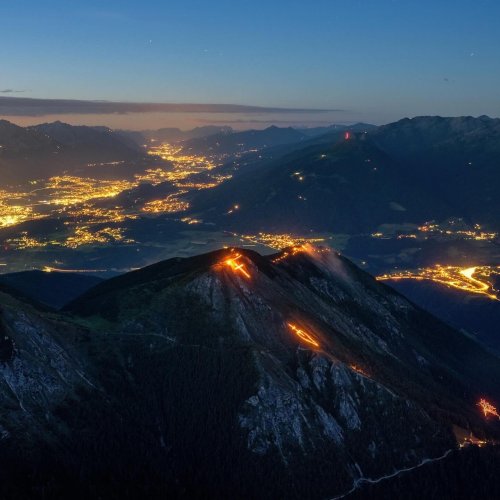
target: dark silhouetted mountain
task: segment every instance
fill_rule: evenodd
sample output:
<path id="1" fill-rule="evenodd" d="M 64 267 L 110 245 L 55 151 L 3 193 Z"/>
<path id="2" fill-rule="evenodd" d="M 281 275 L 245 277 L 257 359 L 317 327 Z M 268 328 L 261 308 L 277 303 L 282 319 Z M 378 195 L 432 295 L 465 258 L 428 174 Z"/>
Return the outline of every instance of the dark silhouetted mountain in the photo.
<path id="1" fill-rule="evenodd" d="M 327 126 L 315 127 L 303 128 L 299 127 L 295 127 L 297 130 L 310 137 L 316 137 L 322 135 L 338 132 L 348 131 L 355 132 L 363 132 L 372 130 L 378 128 L 375 125 L 363 123 L 357 123 L 350 125 L 338 124 L 334 124 Z"/>
<path id="2" fill-rule="evenodd" d="M 253 130 L 231 133 L 225 132 L 203 137 L 192 139 L 184 142 L 183 146 L 185 151 L 200 154 L 207 154 L 230 155 L 239 154 L 254 150 L 259 150 L 287 144 L 297 143 L 307 138 L 307 135 L 290 127 L 286 128 L 280 128 L 275 126 L 271 126 L 263 130 Z"/>
<path id="3" fill-rule="evenodd" d="M 158 141 L 171 142 L 176 142 L 205 137 L 217 134 L 227 134 L 232 133 L 232 128 L 228 126 L 206 125 L 208 126 L 197 127 L 193 129 L 185 131 L 174 128 L 164 128 L 153 131 L 149 131 L 146 133 L 147 137 Z"/>
<path id="4" fill-rule="evenodd" d="M 161 142 L 174 143 L 191 139 L 199 138 L 222 133 L 224 134 L 233 132 L 232 131 L 231 127 L 226 126 L 206 125 L 208 126 L 197 127 L 193 129 L 185 131 L 177 128 L 163 128 L 156 130 L 133 131 L 125 130 L 118 130 L 116 132 L 132 140 L 139 145 L 143 145 L 152 141 L 155 142 Z"/>
<path id="5" fill-rule="evenodd" d="M 47 136 L 53 140 L 66 147 L 76 149 L 80 148 L 103 149 L 108 148 L 112 151 L 117 150 L 121 153 L 124 148 L 126 148 L 134 151 L 138 151 L 137 145 L 116 133 L 112 130 L 106 127 L 73 126 L 59 121 L 50 123 L 46 123 L 26 128 L 29 131 L 34 131 Z"/>
<path id="6" fill-rule="evenodd" d="M 409 280 L 387 282 L 388 284 L 424 309 L 430 312 L 457 329 L 461 329 L 478 338 L 500 353 L 500 338 L 498 334 L 498 326 L 500 322 L 500 308 L 498 302 L 480 295 L 466 294 L 460 291 L 451 289 L 445 286 L 430 282 L 421 282 Z M 498 284 L 494 287 L 498 289 Z"/>
<path id="7" fill-rule="evenodd" d="M 367 232 L 383 222 L 394 223 L 437 217 L 445 213 L 446 207 L 437 199 L 430 197 L 424 205 L 420 199 L 426 187 L 414 174 L 378 148 L 365 133 L 346 140 L 306 148 L 272 161 L 264 168 L 255 167 L 244 171 L 233 179 L 212 190 L 198 193 L 192 203 L 192 211 L 201 213 L 204 219 L 217 221 L 227 226 L 241 230 L 319 231 L 324 230 L 348 233 Z M 226 214 L 235 205 L 239 205 L 239 210 Z"/>
<path id="8" fill-rule="evenodd" d="M 487 118 L 453 118 L 423 117 L 399 122 L 353 135 L 350 140 L 338 142 L 342 132 L 337 131 L 310 139 L 299 149 L 296 142 L 289 154 L 275 154 L 261 162 L 257 159 L 232 180 L 209 192 L 199 193 L 192 202 L 192 212 L 199 212 L 202 218 L 219 222 L 231 228 L 257 230 L 322 230 L 352 233 L 374 231 L 380 224 L 406 222 L 421 223 L 426 220 L 439 220 L 457 216 L 497 228 L 500 199 L 495 189 L 500 183 L 500 140 L 500 121 Z M 240 205 L 240 210 L 224 217 L 233 205 Z"/>
<path id="9" fill-rule="evenodd" d="M 74 126 L 59 122 L 52 123 L 23 128 L 2 120 L 0 124 L 0 180 L 4 182 L 16 182 L 58 174 L 64 171 L 72 171 L 86 167 L 89 162 L 94 164 L 118 161 L 137 160 L 145 154 L 135 143 L 104 127 L 98 127 Z"/>
<path id="10" fill-rule="evenodd" d="M 56 309 L 60 308 L 103 280 L 97 277 L 71 273 L 51 272 L 44 272 L 35 270 L 21 272 L 4 274 L 0 274 L 0 284 L 7 286 L 21 295 L 33 301 Z"/>
<path id="11" fill-rule="evenodd" d="M 173 259 L 103 282 L 67 306 L 71 315 L 41 312 L 4 294 L 1 295 L 0 391 L 6 410 L 0 416 L 0 491 L 3 497 L 100 498 L 329 498 L 350 490 L 363 477 L 375 478 L 457 452 L 455 430 L 485 438 L 500 437 L 500 421 L 485 418 L 476 406 L 479 396 L 499 400 L 500 359 L 483 349 L 481 345 L 412 305 L 398 293 L 375 280 L 336 253 L 310 249 L 304 252 L 263 257 L 253 252 L 224 250 L 187 259 Z M 236 257 L 248 277 L 225 262 Z M 418 486 L 420 495 L 431 496 L 433 485 Z M 288 326 L 292 323 L 304 332 L 302 339 Z"/>
<path id="12" fill-rule="evenodd" d="M 55 141 L 42 132 L 18 126 L 6 120 L 0 120 L 0 156 L 7 156 L 34 151 L 39 151 L 54 150 L 57 145 Z"/>
<path id="13" fill-rule="evenodd" d="M 374 140 L 383 150 L 403 163 L 406 168 L 416 171 L 421 177 L 426 179 L 426 193 L 436 194 L 452 206 L 456 214 L 464 215 L 499 228 L 500 199 L 497 188 L 500 184 L 500 119 L 494 119 L 484 116 L 478 118 L 470 117 L 443 118 L 435 116 L 406 119 L 380 127 L 372 135 Z"/>

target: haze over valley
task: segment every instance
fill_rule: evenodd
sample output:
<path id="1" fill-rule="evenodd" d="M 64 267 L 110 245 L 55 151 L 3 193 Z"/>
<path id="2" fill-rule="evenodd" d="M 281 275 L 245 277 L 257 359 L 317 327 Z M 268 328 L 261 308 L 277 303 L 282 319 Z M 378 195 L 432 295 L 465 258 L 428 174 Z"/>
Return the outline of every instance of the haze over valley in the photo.
<path id="1" fill-rule="evenodd" d="M 7 4 L 0 19 L 2 44 L 0 86 L 0 499 L 301 499 L 487 499 L 500 497 L 500 129 L 497 7 L 494 2 L 339 2 L 174 2 L 137 1 L 29 2 Z"/>

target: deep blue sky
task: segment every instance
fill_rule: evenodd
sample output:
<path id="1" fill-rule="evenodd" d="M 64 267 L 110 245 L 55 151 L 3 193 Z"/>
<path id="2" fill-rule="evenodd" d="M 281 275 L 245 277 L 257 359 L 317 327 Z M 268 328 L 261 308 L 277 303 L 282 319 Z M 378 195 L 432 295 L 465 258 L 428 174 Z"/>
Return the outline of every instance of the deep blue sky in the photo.
<path id="1" fill-rule="evenodd" d="M 0 21 L 0 90 L 25 90 L 22 94 L 4 93 L 0 95 L 52 98 L 101 99 L 134 101 L 232 103 L 287 107 L 342 108 L 339 118 L 380 122 L 421 114 L 478 114 L 500 115 L 500 1 L 496 0 L 294 0 L 240 1 L 236 0 L 132 1 L 15 0 L 2 3 Z"/>

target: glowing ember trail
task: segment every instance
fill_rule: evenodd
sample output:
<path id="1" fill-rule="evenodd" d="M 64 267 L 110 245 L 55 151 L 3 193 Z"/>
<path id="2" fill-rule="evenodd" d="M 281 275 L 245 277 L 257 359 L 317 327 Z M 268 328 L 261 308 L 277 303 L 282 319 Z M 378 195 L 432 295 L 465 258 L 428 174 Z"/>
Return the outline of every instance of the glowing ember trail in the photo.
<path id="1" fill-rule="evenodd" d="M 295 325 L 291 323 L 287 323 L 288 327 L 299 337 L 304 341 L 316 347 L 320 347 L 320 345 L 310 334 L 299 328 Z"/>
<path id="2" fill-rule="evenodd" d="M 493 405 L 483 398 L 476 404 L 481 408 L 481 409 L 484 414 L 485 417 L 488 417 L 490 415 L 496 416 L 500 421 L 500 416 L 498 413 L 497 409 Z"/>
<path id="3" fill-rule="evenodd" d="M 235 256 L 231 258 L 228 258 L 224 263 L 234 271 L 232 272 L 238 273 L 238 272 L 242 274 L 247 278 L 251 278 L 251 276 L 246 269 L 243 263 L 236 262 L 243 256 L 240 254 L 235 254 Z"/>
<path id="4" fill-rule="evenodd" d="M 369 378 L 369 376 L 367 372 L 357 365 L 356 364 L 353 364 L 349 365 L 352 370 L 364 376 L 365 377 Z"/>
<path id="5" fill-rule="evenodd" d="M 303 245 L 299 246 L 295 246 L 288 250 L 283 253 L 283 254 L 272 260 L 272 263 L 278 263 L 283 260 L 291 256 L 295 255 L 299 253 L 306 252 L 306 247 Z"/>

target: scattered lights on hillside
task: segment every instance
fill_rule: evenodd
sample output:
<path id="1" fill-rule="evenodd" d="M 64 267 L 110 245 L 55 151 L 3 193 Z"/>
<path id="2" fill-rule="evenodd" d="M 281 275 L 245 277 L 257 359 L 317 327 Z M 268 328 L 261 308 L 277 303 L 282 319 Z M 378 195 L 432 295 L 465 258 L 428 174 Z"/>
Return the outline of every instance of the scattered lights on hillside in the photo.
<path id="1" fill-rule="evenodd" d="M 327 254 L 331 253 L 331 249 L 327 247 L 316 247 L 309 243 L 305 243 L 298 246 L 291 247 L 283 251 L 282 253 L 272 260 L 272 263 L 276 264 L 292 256 L 294 256 L 300 253 L 306 253 L 313 258 L 317 257 L 321 254 Z"/>
<path id="2" fill-rule="evenodd" d="M 291 256 L 293 256 L 299 253 L 302 253 L 307 252 L 305 245 L 301 245 L 299 246 L 295 246 L 290 248 L 274 259 L 273 258 L 272 263 L 276 264 L 286 259 Z"/>
<path id="3" fill-rule="evenodd" d="M 239 204 L 235 204 L 226 212 L 226 216 L 227 215 L 231 214 L 240 209 L 240 205 Z"/>
<path id="4" fill-rule="evenodd" d="M 468 228 L 462 227 L 462 219 L 453 220 L 453 219 L 443 226 L 436 223 L 426 223 L 418 228 L 419 232 L 430 234 L 437 234 L 447 236 L 457 236 L 466 239 L 474 240 L 478 241 L 493 240 L 498 237 L 498 233 L 494 232 L 488 232 L 483 230 L 480 224 L 474 224 L 473 228 Z"/>
<path id="5" fill-rule="evenodd" d="M 189 217 L 183 217 L 182 219 L 181 217 L 181 222 L 183 222 L 189 225 L 192 225 L 199 224 L 203 223 L 203 220 Z"/>
<path id="6" fill-rule="evenodd" d="M 500 421 L 500 416 L 496 408 L 484 398 L 482 398 L 477 404 L 481 409 L 485 417 L 494 416 L 496 416 Z"/>
<path id="7" fill-rule="evenodd" d="M 385 274 L 377 277 L 376 279 L 381 281 L 390 280 L 400 280 L 407 279 L 420 281 L 427 280 L 443 284 L 449 287 L 460 290 L 464 292 L 483 295 L 493 300 L 499 300 L 499 292 L 493 287 L 492 278 L 495 275 L 500 275 L 500 266 L 477 266 L 464 268 L 456 266 L 445 266 L 437 265 L 430 268 L 423 268 L 412 271 L 404 271 Z"/>
<path id="8" fill-rule="evenodd" d="M 458 218 L 456 219 L 450 219 L 441 224 L 433 222 L 428 222 L 411 230 L 406 229 L 398 234 L 397 229 L 386 230 L 386 232 L 378 231 L 371 234 L 372 238 L 387 239 L 408 239 L 427 240 L 431 238 L 435 240 L 455 240 L 492 241 L 498 239 L 498 233 L 484 230 L 480 224 L 475 224 L 471 226 L 466 225 L 462 219 Z"/>
<path id="9" fill-rule="evenodd" d="M 296 179 L 297 181 L 302 182 L 305 180 L 305 176 L 301 173 L 303 172 L 295 172 L 290 176 Z"/>
<path id="10" fill-rule="evenodd" d="M 320 345 L 316 339 L 310 334 L 296 325 L 292 323 L 287 323 L 287 325 L 292 332 L 296 335 L 303 341 L 314 346 L 315 347 L 320 347 Z"/>

